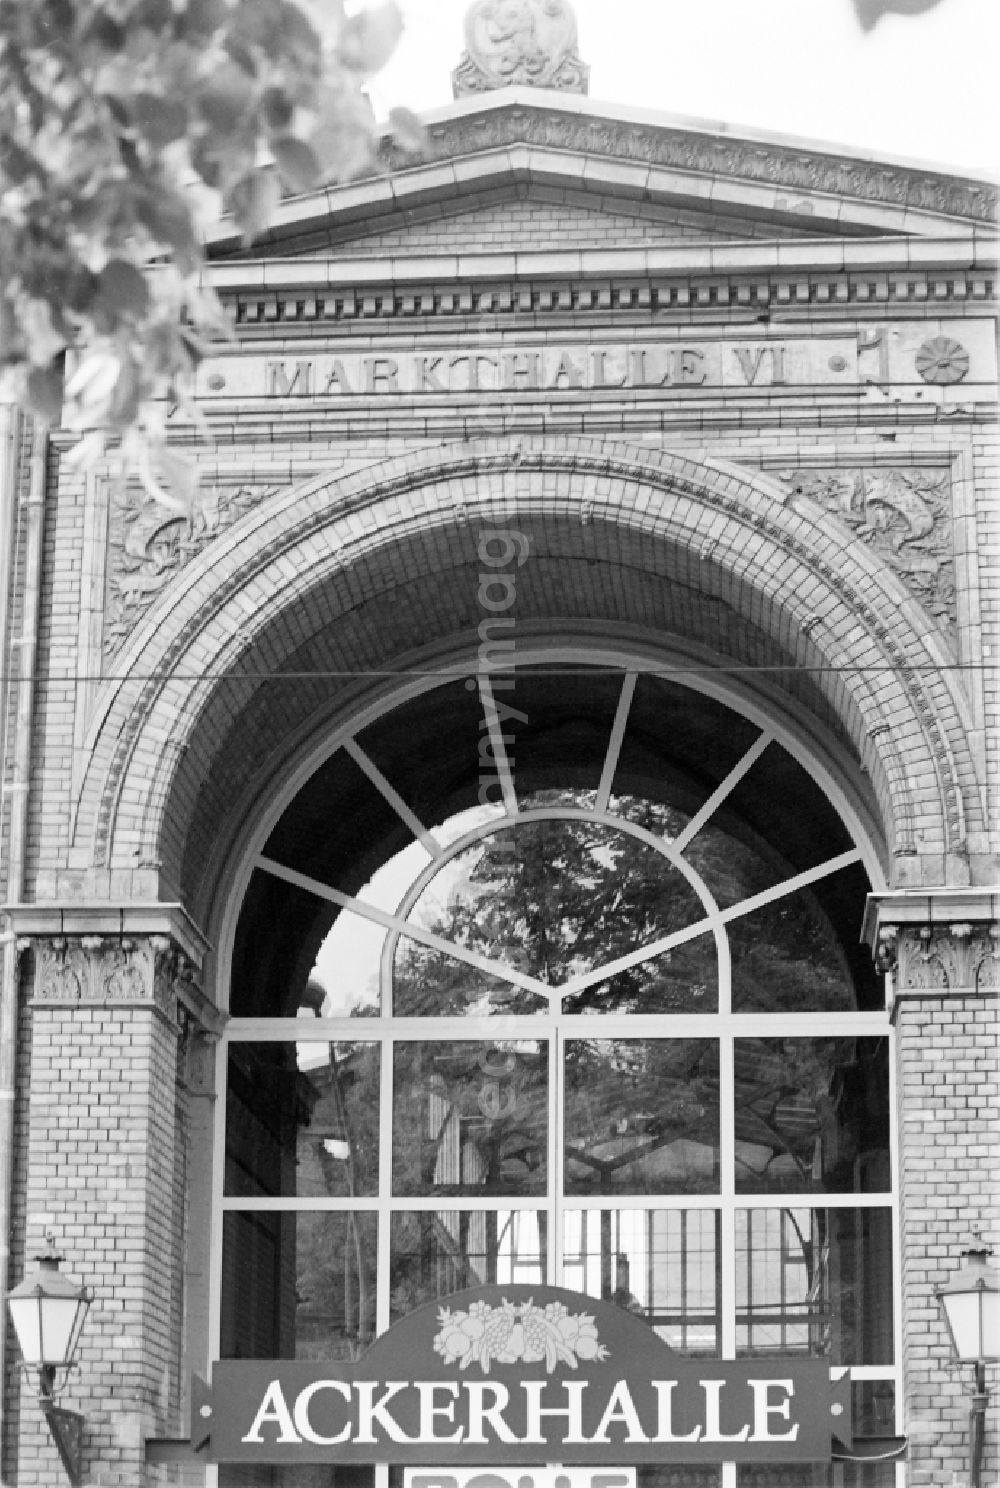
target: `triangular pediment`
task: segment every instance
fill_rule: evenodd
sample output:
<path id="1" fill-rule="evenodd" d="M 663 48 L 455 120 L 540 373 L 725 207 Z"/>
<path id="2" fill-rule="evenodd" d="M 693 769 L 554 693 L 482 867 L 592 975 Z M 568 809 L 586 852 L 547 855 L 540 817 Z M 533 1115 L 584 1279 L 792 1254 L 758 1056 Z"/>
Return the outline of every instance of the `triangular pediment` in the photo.
<path id="1" fill-rule="evenodd" d="M 595 106 L 590 100 L 526 89 L 507 89 L 483 99 L 464 100 L 428 119 L 426 141 L 420 154 L 402 154 L 388 138 L 382 145 L 382 171 L 368 178 L 285 201 L 270 232 L 247 250 L 232 225 L 223 224 L 210 237 L 210 256 L 217 260 L 340 254 L 351 257 L 666 246 L 683 243 L 795 238 L 945 237 L 994 232 L 998 190 L 992 182 L 958 177 L 913 163 L 882 162 L 805 142 L 733 132 L 727 128 Z"/>
<path id="2" fill-rule="evenodd" d="M 360 258 L 408 254 L 425 255 L 506 252 L 547 252 L 560 249 L 647 248 L 688 243 L 828 236 L 813 225 L 792 225 L 744 215 L 702 212 L 673 205 L 594 196 L 574 188 L 557 189 L 521 183 L 497 191 L 473 193 L 469 206 L 431 201 L 418 208 L 400 209 L 378 218 L 378 228 L 364 221 L 338 222 L 333 215 L 281 241 L 282 257 L 304 257 L 329 249 Z"/>

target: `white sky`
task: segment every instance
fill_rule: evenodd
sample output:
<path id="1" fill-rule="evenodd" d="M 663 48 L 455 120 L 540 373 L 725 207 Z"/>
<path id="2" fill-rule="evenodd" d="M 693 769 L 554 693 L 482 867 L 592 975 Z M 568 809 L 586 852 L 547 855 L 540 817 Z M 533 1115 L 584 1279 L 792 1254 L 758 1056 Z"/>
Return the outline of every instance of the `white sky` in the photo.
<path id="1" fill-rule="evenodd" d="M 983 174 L 1000 172 L 1000 0 L 944 0 L 923 15 L 888 15 L 868 34 L 857 23 L 852 0 L 576 0 L 581 56 L 591 66 L 590 98 L 846 145 L 870 153 L 936 162 Z M 371 89 L 380 118 L 394 105 L 405 105 L 419 112 L 444 106 L 452 99 L 450 75 L 461 55 L 467 0 L 401 0 L 408 27 L 396 54 Z"/>

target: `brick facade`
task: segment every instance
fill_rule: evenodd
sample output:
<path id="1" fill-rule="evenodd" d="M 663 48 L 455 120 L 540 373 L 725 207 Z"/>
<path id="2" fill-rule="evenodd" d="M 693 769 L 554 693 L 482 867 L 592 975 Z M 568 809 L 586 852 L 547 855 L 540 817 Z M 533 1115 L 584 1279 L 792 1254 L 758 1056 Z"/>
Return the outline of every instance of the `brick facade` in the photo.
<path id="1" fill-rule="evenodd" d="M 867 846 L 877 882 L 867 933 L 894 978 L 904 1409 L 910 1488 L 950 1488 L 964 1461 L 965 1403 L 931 1297 L 971 1228 L 1000 1246 L 1000 1210 L 990 1176 L 997 1147 L 996 900 L 1000 878 L 1000 699 L 990 662 L 1000 649 L 1000 531 L 996 493 L 994 191 L 988 184 L 670 127 L 642 117 L 600 118 L 582 101 L 534 101 L 529 93 L 459 104 L 434 124 L 424 158 L 381 177 L 292 204 L 254 257 L 220 233 L 214 273 L 238 337 L 232 356 L 206 368 L 199 394 L 216 443 L 203 451 L 200 504 L 183 520 L 104 468 L 83 474 L 59 466 L 69 437 L 54 432 L 45 468 L 27 430 L 12 426 L 3 637 L 10 657 L 37 641 L 33 674 L 13 670 L 2 704 L 6 791 L 0 843 L 23 842 L 5 870 L 4 995 L 22 1030 L 8 1090 L 14 1119 L 8 1266 L 14 1280 L 51 1226 L 71 1272 L 96 1290 L 71 1401 L 87 1414 L 86 1481 L 113 1488 L 161 1481 L 144 1441 L 186 1437 L 186 1381 L 210 1356 L 213 1042 L 249 838 L 323 738 L 387 693 L 399 673 L 465 662 L 476 652 L 477 529 L 484 522 L 516 523 L 533 541 L 517 611 L 526 646 L 573 642 L 599 654 L 659 656 L 693 669 L 767 719 L 815 770 Z M 3 1475 L 12 1488 L 62 1480 L 38 1414 L 21 1392 L 8 1338 Z M 27 510 L 40 512 L 34 574 Z M 194 448 L 195 432 L 178 419 L 176 443 Z M 991 1422 L 986 1468 L 996 1471 L 996 1429 Z"/>

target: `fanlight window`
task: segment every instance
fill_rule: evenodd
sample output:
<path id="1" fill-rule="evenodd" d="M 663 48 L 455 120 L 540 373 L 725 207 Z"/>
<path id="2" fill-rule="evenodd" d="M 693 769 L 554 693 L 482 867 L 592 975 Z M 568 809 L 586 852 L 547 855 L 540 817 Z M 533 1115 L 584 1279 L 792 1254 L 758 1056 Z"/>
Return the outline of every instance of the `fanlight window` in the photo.
<path id="1" fill-rule="evenodd" d="M 257 860 L 240 915 L 233 957 L 228 1054 L 219 1352 L 222 1357 L 353 1358 L 397 1317 L 453 1291 L 489 1282 L 552 1282 L 615 1301 L 641 1315 L 680 1353 L 709 1356 L 804 1353 L 853 1367 L 864 1429 L 889 1431 L 896 1374 L 892 1258 L 888 1025 L 880 985 L 857 938 L 868 882 L 860 851 L 823 790 L 783 744 L 719 701 L 656 676 L 591 667 L 538 668 L 427 687 L 342 741 L 289 804 Z"/>

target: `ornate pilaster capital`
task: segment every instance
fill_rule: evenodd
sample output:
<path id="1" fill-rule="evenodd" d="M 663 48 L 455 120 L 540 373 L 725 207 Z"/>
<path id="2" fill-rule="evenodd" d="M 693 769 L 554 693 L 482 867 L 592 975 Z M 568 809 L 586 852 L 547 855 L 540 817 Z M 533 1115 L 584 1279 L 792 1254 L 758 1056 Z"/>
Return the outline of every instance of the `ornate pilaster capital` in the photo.
<path id="1" fill-rule="evenodd" d="M 195 973 L 186 957 L 166 936 L 113 936 L 99 935 L 32 937 L 36 970 L 30 1006 L 154 1007 L 173 1023 L 177 1022 L 178 978 L 189 978 Z"/>
<path id="2" fill-rule="evenodd" d="M 878 971 L 892 976 L 894 1002 L 909 997 L 939 997 L 958 994 L 995 994 L 1000 988 L 1000 891 L 964 889 L 876 894 L 868 897 L 862 937 L 872 949 Z"/>
<path id="3" fill-rule="evenodd" d="M 90 908 L 76 904 L 70 910 L 37 905 L 8 907 L 7 913 L 17 932 L 19 945 L 31 948 L 36 962 L 29 1004 L 32 1008 L 63 1007 L 147 1008 L 159 1012 L 181 1035 L 190 1026 L 218 1031 L 223 1019 L 202 990 L 200 974 L 208 945 L 179 905 L 129 905 L 111 909 L 106 904 Z"/>

